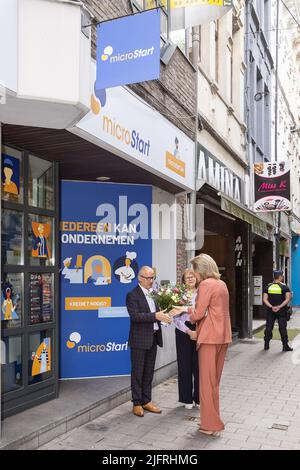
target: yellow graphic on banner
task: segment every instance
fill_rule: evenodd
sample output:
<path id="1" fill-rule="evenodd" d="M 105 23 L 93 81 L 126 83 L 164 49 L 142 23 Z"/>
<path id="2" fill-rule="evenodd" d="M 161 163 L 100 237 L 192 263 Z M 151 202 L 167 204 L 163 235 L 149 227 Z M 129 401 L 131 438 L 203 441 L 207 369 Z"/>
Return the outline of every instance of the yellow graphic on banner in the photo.
<path id="1" fill-rule="evenodd" d="M 183 177 L 185 177 L 185 163 L 177 158 L 172 154 L 170 152 L 166 152 L 166 167 L 170 170 L 179 175 Z"/>
<path id="2" fill-rule="evenodd" d="M 170 0 L 170 7 L 173 8 L 180 8 L 196 6 L 200 5 L 223 6 L 227 6 L 229 2 L 227 2 L 223 0 Z"/>
<path id="3" fill-rule="evenodd" d="M 76 311 L 80 310 L 89 311 L 93 310 L 97 310 L 101 308 L 111 307 L 111 297 L 77 297 L 75 298 L 65 298 L 65 310 L 69 311 L 72 310 Z"/>

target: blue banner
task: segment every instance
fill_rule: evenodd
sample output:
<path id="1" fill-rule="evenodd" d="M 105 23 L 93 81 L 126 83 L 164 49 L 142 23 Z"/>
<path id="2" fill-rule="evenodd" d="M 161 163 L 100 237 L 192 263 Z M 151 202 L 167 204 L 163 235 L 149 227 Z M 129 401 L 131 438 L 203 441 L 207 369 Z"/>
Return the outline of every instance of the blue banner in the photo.
<path id="1" fill-rule="evenodd" d="M 61 333 L 60 356 L 60 378 L 76 378 L 126 375 L 130 373 L 130 353 L 128 345 L 129 319 L 125 304 L 127 293 L 136 286 L 138 270 L 144 265 L 152 266 L 151 215 L 152 190 L 150 186 L 77 182 L 63 181 L 61 185 L 61 222 L 60 227 L 61 249 Z"/>
<path id="2" fill-rule="evenodd" d="M 97 28 L 97 67 L 96 90 L 101 90 L 127 84 L 141 82 L 151 80 L 158 79 L 160 74 L 160 9 L 155 9 L 123 18 L 117 19 L 100 24 Z"/>

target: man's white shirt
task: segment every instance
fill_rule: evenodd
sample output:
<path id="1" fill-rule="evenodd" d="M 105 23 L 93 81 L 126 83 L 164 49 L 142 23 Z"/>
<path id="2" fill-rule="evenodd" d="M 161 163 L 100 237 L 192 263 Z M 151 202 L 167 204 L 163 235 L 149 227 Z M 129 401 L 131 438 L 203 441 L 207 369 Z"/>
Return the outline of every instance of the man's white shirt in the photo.
<path id="1" fill-rule="evenodd" d="M 151 295 L 152 290 L 148 290 L 143 287 L 139 284 L 139 285 L 143 292 L 145 296 L 151 312 L 154 313 L 156 312 L 156 308 L 154 300 L 151 296 L 150 293 Z M 154 322 L 154 329 L 155 331 L 159 330 L 159 328 L 157 322 Z"/>

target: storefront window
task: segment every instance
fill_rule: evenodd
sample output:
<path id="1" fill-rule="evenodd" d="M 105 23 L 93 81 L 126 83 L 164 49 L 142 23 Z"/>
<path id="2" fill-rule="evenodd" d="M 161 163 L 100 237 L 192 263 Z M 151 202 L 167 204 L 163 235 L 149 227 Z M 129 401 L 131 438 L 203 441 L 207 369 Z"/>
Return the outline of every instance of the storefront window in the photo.
<path id="1" fill-rule="evenodd" d="M 54 291 L 53 286 L 54 278 L 52 273 L 43 274 L 31 273 L 30 276 L 30 313 L 29 324 L 31 325 L 39 323 L 48 323 L 53 321 L 53 310 Z"/>
<path id="2" fill-rule="evenodd" d="M 177 45 L 186 56 L 187 54 L 187 38 L 186 31 L 185 29 L 181 29 L 179 30 L 171 31 L 170 33 L 170 37 L 173 43 Z"/>
<path id="3" fill-rule="evenodd" d="M 48 330 L 46 331 L 41 331 L 30 335 L 29 340 L 29 353 L 28 364 L 29 368 L 28 372 L 29 380 L 29 384 L 32 384 L 43 381 L 47 379 L 52 376 L 52 355 L 53 339 L 52 330 Z"/>
<path id="4" fill-rule="evenodd" d="M 144 0 L 133 0 L 132 2 L 134 10 L 134 11 L 143 10 L 144 8 Z"/>
<path id="5" fill-rule="evenodd" d="M 30 214 L 29 215 L 29 225 L 28 229 L 29 237 L 28 244 L 30 263 L 33 266 L 54 266 L 54 242 L 53 232 L 54 226 L 52 218 Z"/>
<path id="6" fill-rule="evenodd" d="M 54 208 L 54 167 L 52 163 L 33 156 L 29 156 L 29 205 L 35 207 L 51 210 L 55 209 Z"/>
<path id="7" fill-rule="evenodd" d="M 18 151 L 9 147 L 3 146 L 2 149 L 2 157 L 1 180 L 1 186 L 2 200 L 17 203 L 23 203 L 23 177 L 22 158 L 22 154 Z"/>
<path id="8" fill-rule="evenodd" d="M 161 18 L 161 35 L 167 38 L 167 36 L 168 30 L 167 32 L 168 26 L 168 17 L 165 11 L 163 10 L 162 9 Z"/>
<path id="9" fill-rule="evenodd" d="M 23 217 L 22 213 L 15 211 L 4 209 L 2 212 L 2 236 L 1 240 L 2 254 L 2 264 L 7 265 L 19 265 L 23 264 L 23 244 L 22 240 L 23 226 Z"/>
<path id="10" fill-rule="evenodd" d="M 21 336 L 13 336 L 4 338 L 0 341 L 1 347 L 1 371 L 2 389 L 3 393 L 4 393 L 16 390 L 22 387 L 23 383 L 22 374 L 22 341 Z"/>
<path id="11" fill-rule="evenodd" d="M 22 326 L 23 299 L 23 274 L 12 273 L 8 274 L 3 272 L 2 276 L 1 295 L 1 314 L 2 328 L 6 329 L 10 328 L 14 328 Z"/>
<path id="12" fill-rule="evenodd" d="M 1 156 L 1 199 L 2 203 L 1 220 L 1 286 L 0 325 L 3 333 L 0 337 L 0 356 L 2 404 L 1 412 L 4 418 L 16 412 L 22 407 L 30 407 L 39 401 L 44 394 L 44 390 L 34 384 L 47 380 L 48 398 L 56 396 L 56 384 L 57 378 L 53 372 L 56 359 L 53 347 L 55 326 L 54 302 L 56 275 L 56 229 L 58 225 L 58 202 L 56 196 L 58 181 L 57 164 L 43 160 L 30 154 L 26 149 L 19 151 L 7 146 L 0 146 Z M 30 400 L 24 399 L 30 395 Z"/>

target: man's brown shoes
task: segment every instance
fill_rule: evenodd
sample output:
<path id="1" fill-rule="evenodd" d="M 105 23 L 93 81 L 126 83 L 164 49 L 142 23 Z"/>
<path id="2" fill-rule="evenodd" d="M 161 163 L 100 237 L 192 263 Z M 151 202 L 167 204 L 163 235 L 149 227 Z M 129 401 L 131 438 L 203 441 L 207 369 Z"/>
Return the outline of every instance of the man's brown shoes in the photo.
<path id="1" fill-rule="evenodd" d="M 154 413 L 157 413 L 158 414 L 162 412 L 162 411 L 151 402 L 147 403 L 149 404 L 143 405 L 143 407 L 142 408 L 147 411 Z"/>
<path id="2" fill-rule="evenodd" d="M 138 405 L 139 406 L 133 406 L 133 414 L 139 417 L 144 417 L 144 412 L 142 406 Z"/>
<path id="3" fill-rule="evenodd" d="M 144 410 L 148 411 L 149 412 L 160 414 L 162 411 L 151 402 L 148 403 L 148 404 L 141 406 L 139 405 L 133 406 L 133 413 L 135 416 L 142 417 L 144 416 Z"/>
<path id="4" fill-rule="evenodd" d="M 144 410 L 143 409 L 140 405 L 137 405 L 133 407 L 132 411 L 135 416 L 140 416 L 138 417 L 143 418 L 144 414 Z"/>

